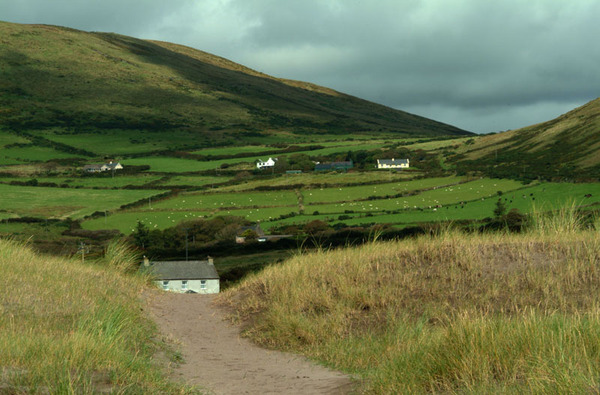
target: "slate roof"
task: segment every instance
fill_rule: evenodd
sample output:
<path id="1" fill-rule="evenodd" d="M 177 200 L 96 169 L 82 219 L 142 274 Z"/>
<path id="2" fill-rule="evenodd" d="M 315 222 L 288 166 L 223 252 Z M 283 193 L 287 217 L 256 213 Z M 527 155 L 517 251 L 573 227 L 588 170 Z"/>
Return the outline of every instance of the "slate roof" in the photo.
<path id="1" fill-rule="evenodd" d="M 206 279 L 220 279 L 214 265 L 208 261 L 196 261 L 154 261 L 150 262 L 150 267 L 146 269 L 158 280 L 183 280 Z"/>

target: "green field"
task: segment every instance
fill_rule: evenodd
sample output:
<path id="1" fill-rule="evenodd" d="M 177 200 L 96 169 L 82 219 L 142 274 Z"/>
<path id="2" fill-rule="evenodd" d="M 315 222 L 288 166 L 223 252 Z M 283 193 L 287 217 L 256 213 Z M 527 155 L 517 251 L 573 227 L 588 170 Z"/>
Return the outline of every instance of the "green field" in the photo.
<path id="1" fill-rule="evenodd" d="M 116 171 L 114 178 L 107 174 L 82 177 L 31 177 L 27 178 L 7 177 L 0 177 L 0 183 L 9 183 L 12 181 L 26 181 L 35 179 L 40 183 L 54 183 L 58 185 L 65 185 L 71 188 L 121 188 L 129 185 L 138 186 L 147 184 L 162 179 L 159 176 L 144 174 L 134 176 L 126 175 L 121 175 Z"/>
<path id="2" fill-rule="evenodd" d="M 129 203 L 155 195 L 162 192 L 151 190 L 113 190 L 79 189 L 15 186 L 0 184 L 0 209 L 22 216 L 29 216 L 53 218 L 57 217 L 64 218 L 68 217 L 79 218 L 97 211 L 112 210 L 118 209 L 121 205 Z"/>
<path id="3" fill-rule="evenodd" d="M 335 173 L 337 172 L 326 173 L 320 173 L 308 172 L 297 174 L 284 174 L 273 178 L 245 180 L 233 185 L 223 186 L 219 190 L 225 192 L 250 190 L 255 188 L 267 186 L 274 187 L 284 187 L 292 185 L 300 185 L 310 187 L 311 185 L 340 186 L 344 186 L 348 184 L 365 184 L 379 182 L 402 181 L 414 177 L 419 174 L 412 173 L 392 172 L 353 172 Z"/>
<path id="4" fill-rule="evenodd" d="M 33 131 L 32 134 L 42 137 L 52 141 L 68 145 L 72 147 L 94 153 L 99 156 L 107 155 L 112 157 L 127 154 L 137 154 L 155 151 L 160 151 L 170 149 L 184 149 L 194 141 L 193 136 L 189 132 L 179 131 L 166 134 L 158 133 L 150 133 L 140 130 L 103 130 L 90 133 L 84 133 L 80 132 L 68 134 L 63 131 Z M 179 141 L 182 143 L 174 143 Z"/>
<path id="5" fill-rule="evenodd" d="M 219 176 L 220 177 L 212 176 L 173 176 L 163 181 L 157 183 L 157 185 L 166 186 L 178 186 L 182 185 L 191 186 L 201 186 L 224 183 L 230 181 L 233 177 L 229 177 Z"/>
<path id="6" fill-rule="evenodd" d="M 456 184 L 462 181 L 460 177 L 444 177 L 442 178 L 428 178 L 410 181 L 382 184 L 345 187 L 309 189 L 303 190 L 304 200 L 304 204 L 310 204 L 330 202 L 351 202 L 362 199 L 366 199 L 372 196 L 380 197 L 415 191 Z"/>
<path id="7" fill-rule="evenodd" d="M 215 210 L 225 208 L 258 207 L 291 206 L 297 207 L 298 203 L 296 193 L 288 191 L 271 191 L 267 192 L 229 193 L 183 193 L 174 198 L 162 200 L 152 206 L 156 209 L 189 210 Z"/>

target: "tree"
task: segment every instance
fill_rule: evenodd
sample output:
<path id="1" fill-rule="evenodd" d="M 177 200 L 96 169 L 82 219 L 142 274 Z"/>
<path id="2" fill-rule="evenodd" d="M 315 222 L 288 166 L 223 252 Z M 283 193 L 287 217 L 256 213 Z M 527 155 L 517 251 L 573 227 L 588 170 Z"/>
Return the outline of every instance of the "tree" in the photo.
<path id="1" fill-rule="evenodd" d="M 136 229 L 135 229 L 133 237 L 136 245 L 142 248 L 145 248 L 149 246 L 149 230 L 147 226 L 142 222 L 138 220 L 137 222 Z"/>
<path id="2" fill-rule="evenodd" d="M 495 217 L 497 218 L 501 218 L 502 217 L 506 214 L 507 208 L 502 199 L 498 199 L 497 203 L 496 201 L 496 206 L 493 212 Z"/>

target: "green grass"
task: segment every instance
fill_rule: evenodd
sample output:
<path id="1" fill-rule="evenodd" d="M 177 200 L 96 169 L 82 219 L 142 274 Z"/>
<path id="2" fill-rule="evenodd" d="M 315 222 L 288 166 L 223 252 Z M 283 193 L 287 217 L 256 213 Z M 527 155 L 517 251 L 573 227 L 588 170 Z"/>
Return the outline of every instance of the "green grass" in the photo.
<path id="1" fill-rule="evenodd" d="M 218 184 L 230 181 L 233 178 L 222 176 L 217 177 L 215 176 L 174 176 L 165 181 L 161 181 L 158 185 L 169 186 L 185 185 L 196 186 L 203 186 L 207 185 Z"/>
<path id="2" fill-rule="evenodd" d="M 355 172 L 354 171 L 341 173 L 323 173 L 307 172 L 299 174 L 284 174 L 274 178 L 249 180 L 234 185 L 221 187 L 219 190 L 224 192 L 233 191 L 241 191 L 248 190 L 263 186 L 279 187 L 300 184 L 309 187 L 312 185 L 335 186 L 344 186 L 347 184 L 367 184 L 377 182 L 403 181 L 416 175 L 413 173 L 409 174 L 400 172 Z"/>
<path id="3" fill-rule="evenodd" d="M 99 156 L 107 155 L 112 157 L 127 154 L 137 154 L 170 149 L 184 149 L 194 141 L 193 134 L 183 131 L 172 132 L 168 134 L 156 133 L 152 133 L 142 130 L 103 130 L 90 133 L 79 132 L 68 134 L 61 130 L 51 131 L 46 130 L 44 131 L 33 131 L 32 134 L 43 137 L 52 141 L 68 145 L 75 148 L 92 152 Z"/>
<path id="4" fill-rule="evenodd" d="M 6 240 L 0 240 L 0 277 L 3 281 L 3 290 L 0 294 L 0 357 L 1 393 L 76 393 L 89 394 L 102 392 L 121 393 L 183 393 L 188 391 L 182 385 L 170 383 L 154 360 L 154 355 L 161 347 L 157 342 L 158 335 L 155 327 L 145 314 L 139 298 L 140 292 L 147 287 L 145 278 L 122 274 L 130 267 L 133 257 L 111 248 L 105 259 L 96 263 L 81 264 L 79 260 L 36 255 L 27 246 Z"/>
<path id="5" fill-rule="evenodd" d="M 226 193 L 183 193 L 174 198 L 162 200 L 152 205 L 154 209 L 176 210 L 216 210 L 225 208 L 258 207 L 283 206 L 288 206 L 297 207 L 297 195 L 292 191 L 270 191 L 266 192 Z"/>
<path id="6" fill-rule="evenodd" d="M 177 225 L 179 222 L 212 215 L 207 211 L 164 211 L 145 209 L 146 210 L 120 212 L 82 222 L 82 227 L 89 230 L 110 229 L 117 229 L 122 233 L 127 235 L 134 231 L 137 221 L 141 222 L 148 226 L 150 230 L 159 229 L 160 230 Z"/>
<path id="7" fill-rule="evenodd" d="M 455 184 L 461 182 L 461 178 L 457 177 L 445 177 L 441 178 L 429 178 L 384 184 L 356 186 L 347 187 L 308 189 L 303 190 L 304 200 L 304 204 L 313 204 L 319 202 L 349 202 L 367 198 L 371 196 L 380 196 L 395 195 L 401 193 L 409 193 L 413 191 L 445 186 Z"/>
<path id="8" fill-rule="evenodd" d="M 71 188 L 75 187 L 92 188 L 121 188 L 125 186 L 132 185 L 136 186 L 143 185 L 159 180 L 162 177 L 146 174 L 142 174 L 134 176 L 122 175 L 117 171 L 113 178 L 108 174 L 100 176 L 74 177 L 37 177 L 37 176 L 26 178 L 4 177 L 0 177 L 0 182 L 5 183 L 9 183 L 12 181 L 25 181 L 35 179 L 40 183 L 54 183 L 58 185 L 64 184 Z"/>
<path id="9" fill-rule="evenodd" d="M 70 154 L 47 147 L 31 146 L 27 147 L 17 147 L 0 149 L 0 157 L 4 157 L 5 160 L 12 159 L 22 162 L 43 162 L 54 159 L 63 159 L 68 158 L 81 157 L 81 155 Z"/>
<path id="10" fill-rule="evenodd" d="M 249 277 L 220 296 L 222 302 L 228 302 L 238 318 L 248 318 L 246 335 L 265 346 L 301 353 L 361 378 L 359 392 L 384 394 L 397 393 L 596 393 L 600 383 L 600 318 L 598 314 L 597 289 L 600 285 L 600 242 L 596 231 L 559 230 L 552 233 L 469 235 L 448 231 L 436 236 L 398 242 L 376 242 L 359 247 L 303 254 Z"/>
<path id="11" fill-rule="evenodd" d="M 246 163 L 246 168 L 250 170 L 255 168 L 254 163 L 260 157 L 226 159 L 211 161 L 198 161 L 189 159 L 165 157 L 146 157 L 142 158 L 134 158 L 121 161 L 123 166 L 130 165 L 150 165 L 150 172 L 180 173 L 189 172 L 196 172 L 208 170 L 219 170 L 222 164 L 235 164 Z"/>
<path id="12" fill-rule="evenodd" d="M 0 203 L 0 209 L 22 216 L 51 217 L 65 217 L 80 218 L 96 211 L 113 210 L 124 204 L 129 203 L 155 195 L 161 191 L 145 190 L 113 190 L 75 189 L 39 187 L 29 187 L 0 184 L 0 195 L 2 199 Z"/>
<path id="13" fill-rule="evenodd" d="M 241 154 L 259 154 L 262 152 L 274 151 L 278 150 L 277 148 L 264 146 L 265 145 L 253 145 L 249 146 L 235 146 L 219 148 L 207 148 L 190 152 L 193 154 L 208 156 L 232 155 Z"/>

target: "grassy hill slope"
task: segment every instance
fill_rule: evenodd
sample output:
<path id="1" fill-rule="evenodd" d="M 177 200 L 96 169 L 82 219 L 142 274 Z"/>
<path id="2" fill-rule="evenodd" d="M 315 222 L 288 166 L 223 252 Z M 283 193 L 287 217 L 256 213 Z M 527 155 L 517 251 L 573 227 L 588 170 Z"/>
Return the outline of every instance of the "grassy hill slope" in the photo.
<path id="1" fill-rule="evenodd" d="M 596 177 L 600 174 L 600 97 L 553 120 L 519 129 L 482 137 L 475 139 L 473 144 L 463 146 L 459 160 L 467 167 L 473 168 L 482 167 L 495 168 L 498 175 L 518 174 L 531 175 L 537 174 L 546 178 L 556 178 L 573 177 L 577 174 Z"/>
<path id="2" fill-rule="evenodd" d="M 427 136 L 467 134 L 460 129 L 353 97 L 308 83 L 273 78 L 216 56 L 184 46 L 161 42 L 142 40 L 111 33 L 89 33 L 61 27 L 41 25 L 23 25 L 0 22 L 0 128 L 15 131 L 45 129 L 64 134 L 105 130 L 155 132 L 159 135 L 169 131 L 174 144 L 233 142 L 245 136 L 268 131 L 299 133 L 345 133 L 364 132 Z"/>
<path id="3" fill-rule="evenodd" d="M 7 394 L 29 393 L 185 393 L 186 387 L 169 382 L 155 359 L 155 352 L 160 349 L 155 328 L 143 311 L 139 293 L 148 286 L 144 277 L 122 274 L 133 258 L 122 245 L 113 244 L 103 260 L 82 264 L 79 260 L 38 255 L 25 245 L 0 238 L 0 277 L 3 281 L 0 296 L 0 393 Z"/>
<path id="4" fill-rule="evenodd" d="M 600 245 L 596 230 L 580 230 L 578 216 L 568 208 L 554 218 L 540 217 L 534 230 L 525 234 L 466 234 L 450 231 L 435 236 L 392 242 L 375 242 L 359 247 L 303 254 L 251 276 L 221 295 L 221 300 L 229 304 L 248 325 L 247 335 L 264 345 L 299 352 L 363 378 L 364 393 L 594 393 L 598 390 L 600 366 L 600 327 L 598 314 L 597 289 L 600 284 Z"/>

